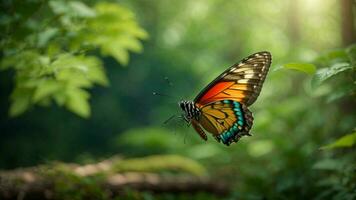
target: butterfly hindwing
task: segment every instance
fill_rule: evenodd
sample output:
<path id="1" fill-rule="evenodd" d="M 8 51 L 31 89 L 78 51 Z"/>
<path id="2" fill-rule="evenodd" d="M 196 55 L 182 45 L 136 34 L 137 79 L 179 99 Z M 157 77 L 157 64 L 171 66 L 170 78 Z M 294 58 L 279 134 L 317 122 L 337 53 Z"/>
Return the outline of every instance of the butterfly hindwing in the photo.
<path id="1" fill-rule="evenodd" d="M 201 108 L 202 113 L 199 122 L 203 128 L 212 133 L 217 140 L 222 142 L 227 145 L 233 142 L 237 142 L 240 137 L 244 135 L 250 135 L 248 133 L 252 126 L 253 120 L 252 114 L 245 105 L 240 103 L 236 101 L 228 100 L 219 101 L 213 102 Z"/>
<path id="2" fill-rule="evenodd" d="M 258 96 L 260 92 L 270 66 L 271 62 L 271 54 L 268 52 L 258 52 L 244 59 L 240 62 L 232 66 L 224 72 L 213 81 L 204 89 L 199 94 L 195 99 L 194 102 L 201 106 L 203 106 L 212 102 L 228 99 L 236 101 L 245 104 L 247 107 L 254 103 Z"/>

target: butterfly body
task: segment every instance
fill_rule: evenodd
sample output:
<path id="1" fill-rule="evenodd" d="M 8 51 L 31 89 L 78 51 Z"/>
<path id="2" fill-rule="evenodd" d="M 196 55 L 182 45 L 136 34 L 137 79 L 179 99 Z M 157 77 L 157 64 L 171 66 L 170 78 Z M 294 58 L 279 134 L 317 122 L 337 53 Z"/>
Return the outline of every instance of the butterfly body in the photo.
<path id="1" fill-rule="evenodd" d="M 201 112 L 199 108 L 191 101 L 187 101 L 183 100 L 184 101 L 179 102 L 179 105 L 181 109 L 185 112 L 185 115 L 183 116 L 185 120 L 186 121 L 188 122 L 193 119 L 199 120 L 199 119 Z"/>
<path id="2" fill-rule="evenodd" d="M 271 56 L 269 52 L 259 52 L 249 56 L 226 70 L 198 94 L 194 101 L 182 101 L 178 104 L 184 112 L 183 117 L 196 131 L 202 139 L 207 140 L 207 137 L 203 129 L 211 133 L 217 141 L 221 142 L 226 145 L 236 142 L 244 135 L 250 135 L 249 132 L 252 127 L 253 121 L 252 113 L 248 110 L 248 106 L 254 103 L 260 92 L 271 62 Z"/>

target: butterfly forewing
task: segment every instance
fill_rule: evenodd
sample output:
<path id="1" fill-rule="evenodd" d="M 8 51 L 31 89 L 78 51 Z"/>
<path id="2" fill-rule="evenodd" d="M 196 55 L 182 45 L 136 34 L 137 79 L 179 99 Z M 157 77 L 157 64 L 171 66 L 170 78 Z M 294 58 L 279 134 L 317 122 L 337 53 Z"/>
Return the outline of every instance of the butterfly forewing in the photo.
<path id="1" fill-rule="evenodd" d="M 270 66 L 271 62 L 271 54 L 268 52 L 258 52 L 244 59 L 240 62 L 232 66 L 225 71 L 207 86 L 194 100 L 198 105 L 202 106 L 215 101 L 218 101 L 227 99 L 237 101 L 244 104 L 248 106 L 254 103 L 258 96 L 260 92 Z"/>

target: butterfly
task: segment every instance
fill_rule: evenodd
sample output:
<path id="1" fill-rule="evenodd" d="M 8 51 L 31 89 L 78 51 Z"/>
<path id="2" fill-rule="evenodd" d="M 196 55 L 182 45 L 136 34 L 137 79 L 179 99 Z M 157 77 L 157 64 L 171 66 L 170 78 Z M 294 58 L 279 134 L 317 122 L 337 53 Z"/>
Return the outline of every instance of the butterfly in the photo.
<path id="1" fill-rule="evenodd" d="M 250 136 L 249 132 L 253 123 L 253 117 L 251 111 L 247 108 L 254 103 L 259 95 L 263 84 L 271 64 L 272 58 L 270 53 L 266 51 L 262 51 L 253 54 L 247 57 L 230 67 L 215 79 L 198 94 L 193 101 L 188 101 L 184 100 L 179 102 L 179 106 L 183 111 L 182 117 L 190 126 L 190 123 L 203 140 L 207 140 L 207 136 L 204 129 L 212 134 L 216 140 L 228 146 L 234 142 L 238 142 L 242 136 Z"/>

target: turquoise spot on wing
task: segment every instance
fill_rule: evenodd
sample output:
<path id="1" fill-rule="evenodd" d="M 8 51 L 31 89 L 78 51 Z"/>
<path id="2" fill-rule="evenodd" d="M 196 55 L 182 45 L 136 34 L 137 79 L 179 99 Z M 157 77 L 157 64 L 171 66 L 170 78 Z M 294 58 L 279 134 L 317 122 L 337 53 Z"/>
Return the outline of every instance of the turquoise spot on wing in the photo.
<path id="1" fill-rule="evenodd" d="M 218 136 L 217 136 L 221 141 L 223 143 L 227 145 L 234 141 L 237 141 L 236 137 L 243 128 L 245 123 L 244 113 L 242 108 L 242 104 L 238 102 L 229 100 L 223 100 L 222 102 L 226 104 L 230 104 L 232 108 L 231 108 L 234 113 L 236 120 L 234 124 L 227 130 Z"/>
<path id="2" fill-rule="evenodd" d="M 225 132 L 224 134 L 222 134 L 220 138 L 222 139 L 223 143 L 226 143 L 228 140 L 228 138 Z"/>
<path id="3" fill-rule="evenodd" d="M 233 132 L 237 132 L 238 130 L 237 126 L 234 126 L 231 128 Z"/>
<path id="4" fill-rule="evenodd" d="M 244 118 L 241 106 L 241 104 L 237 102 L 234 102 L 234 107 L 233 109 L 235 113 L 237 119 L 236 126 L 237 128 L 237 125 L 243 126 L 244 122 Z"/>
<path id="5" fill-rule="evenodd" d="M 241 112 L 240 108 L 234 108 L 233 110 L 237 112 Z"/>
<path id="6" fill-rule="evenodd" d="M 234 123 L 234 125 L 233 126 L 229 128 L 230 129 L 224 132 L 220 135 L 218 136 L 224 144 L 230 144 L 230 141 L 235 140 L 235 137 L 238 133 L 239 132 L 238 123 Z"/>
<path id="7" fill-rule="evenodd" d="M 228 100 L 223 100 L 223 103 L 229 104 L 231 102 Z"/>

